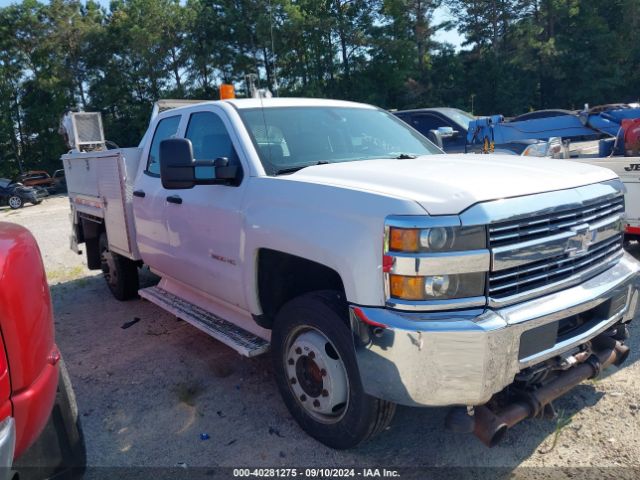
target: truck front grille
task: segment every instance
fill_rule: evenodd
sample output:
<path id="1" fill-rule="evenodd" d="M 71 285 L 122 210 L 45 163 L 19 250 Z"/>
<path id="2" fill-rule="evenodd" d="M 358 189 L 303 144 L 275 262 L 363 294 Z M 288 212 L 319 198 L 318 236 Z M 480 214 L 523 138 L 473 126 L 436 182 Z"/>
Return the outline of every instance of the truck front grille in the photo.
<path id="1" fill-rule="evenodd" d="M 568 258 L 566 254 L 511 269 L 491 273 L 490 278 L 489 293 L 491 297 L 498 298 L 514 295 L 574 276 L 591 268 L 606 264 L 619 257 L 622 243 L 622 234 L 618 235 L 591 247 L 586 255 L 575 258 Z"/>
<path id="2" fill-rule="evenodd" d="M 490 243 L 493 248 L 503 245 L 513 244 L 546 236 L 562 231 L 566 231 L 577 225 L 584 224 L 595 224 L 600 220 L 624 213 L 624 197 L 620 196 L 612 199 L 602 200 L 589 205 L 571 208 L 519 221 L 498 223 L 490 226 Z"/>
<path id="3" fill-rule="evenodd" d="M 489 228 L 490 247 L 492 252 L 492 265 L 488 285 L 488 295 L 493 302 L 509 303 L 547 293 L 551 290 L 563 288 L 572 283 L 578 283 L 596 275 L 610 266 L 622 255 L 622 243 L 621 222 L 624 211 L 624 197 L 620 195 L 593 201 L 587 204 L 555 208 L 552 213 L 535 214 L 528 218 L 492 224 Z"/>

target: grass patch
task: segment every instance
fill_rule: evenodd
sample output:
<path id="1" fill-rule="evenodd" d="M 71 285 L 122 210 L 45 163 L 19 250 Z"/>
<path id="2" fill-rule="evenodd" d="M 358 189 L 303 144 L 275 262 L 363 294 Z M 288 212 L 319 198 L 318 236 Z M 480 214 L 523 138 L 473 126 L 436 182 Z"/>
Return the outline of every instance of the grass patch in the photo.
<path id="1" fill-rule="evenodd" d="M 547 454 L 554 450 L 556 446 L 562 431 L 565 427 L 572 423 L 572 419 L 573 415 L 566 415 L 564 410 L 560 410 L 557 417 L 556 426 L 554 431 L 552 443 L 549 449 L 545 451 L 540 450 L 539 453 L 543 454 Z"/>
<path id="2" fill-rule="evenodd" d="M 50 270 L 46 272 L 47 274 L 48 283 L 67 281 L 76 279 L 79 277 L 84 276 L 85 270 L 82 265 L 78 265 L 70 268 L 62 268 Z"/>

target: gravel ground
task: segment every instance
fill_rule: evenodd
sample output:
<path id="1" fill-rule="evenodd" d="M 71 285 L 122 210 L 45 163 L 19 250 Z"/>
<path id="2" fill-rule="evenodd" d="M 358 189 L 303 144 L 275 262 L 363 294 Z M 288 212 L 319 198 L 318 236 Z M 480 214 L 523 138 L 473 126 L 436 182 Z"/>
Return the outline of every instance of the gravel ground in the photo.
<path id="1" fill-rule="evenodd" d="M 525 467 L 640 467 L 640 337 L 637 325 L 631 341 L 632 353 L 623 370 L 609 369 L 604 378 L 582 384 L 556 403 L 560 419 L 527 421 L 510 430 L 502 444 L 489 450 L 471 435 L 455 435 L 442 429 L 446 408 L 416 409 L 400 407 L 389 430 L 354 451 L 333 451 L 305 435 L 289 415 L 278 394 L 267 355 L 249 360 L 144 300 L 117 302 L 110 294 L 101 277 L 85 268 L 84 258 L 68 250 L 69 212 L 67 197 L 51 197 L 39 206 L 28 206 L 18 211 L 0 210 L 0 219 L 28 226 L 40 244 L 51 287 L 56 315 L 57 341 L 63 353 L 74 384 L 85 435 L 90 466 L 175 467 L 303 466 L 406 467 L 502 467 L 516 477 L 538 473 L 543 477 L 557 474 L 558 470 Z M 611 469 L 598 473 L 598 477 L 633 477 L 632 470 Z M 582 478 L 595 470 L 580 470 Z M 126 329 L 125 324 L 136 319 L 140 320 Z M 209 434 L 209 440 L 200 440 L 203 433 Z M 570 469 L 567 478 L 576 472 Z"/>

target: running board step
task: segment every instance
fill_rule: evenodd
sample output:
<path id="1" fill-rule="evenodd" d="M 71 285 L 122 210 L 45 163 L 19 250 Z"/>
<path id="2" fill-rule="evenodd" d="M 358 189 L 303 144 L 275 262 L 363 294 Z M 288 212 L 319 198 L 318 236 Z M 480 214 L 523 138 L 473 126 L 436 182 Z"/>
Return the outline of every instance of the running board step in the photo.
<path id="1" fill-rule="evenodd" d="M 266 352 L 269 348 L 269 342 L 239 327 L 234 324 L 215 315 L 190 302 L 171 293 L 159 287 L 155 286 L 139 290 L 139 295 L 199 329 L 234 349 L 244 356 L 253 357 Z"/>

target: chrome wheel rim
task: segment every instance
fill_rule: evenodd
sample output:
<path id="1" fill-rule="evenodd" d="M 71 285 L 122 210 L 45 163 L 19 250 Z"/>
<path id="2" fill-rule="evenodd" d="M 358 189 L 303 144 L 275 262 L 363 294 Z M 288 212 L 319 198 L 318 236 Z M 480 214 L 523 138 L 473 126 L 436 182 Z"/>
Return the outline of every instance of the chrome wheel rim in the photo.
<path id="1" fill-rule="evenodd" d="M 289 386 L 298 404 L 310 415 L 315 419 L 323 423 L 335 423 L 341 420 L 347 410 L 349 398 L 348 378 L 344 364 L 332 342 L 321 332 L 313 327 L 305 326 L 292 331 L 288 337 L 285 352 L 284 364 Z"/>
<path id="2" fill-rule="evenodd" d="M 9 206 L 12 208 L 20 208 L 21 204 L 22 206 L 22 201 L 19 197 L 15 196 L 11 196 L 9 199 Z"/>

